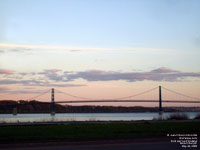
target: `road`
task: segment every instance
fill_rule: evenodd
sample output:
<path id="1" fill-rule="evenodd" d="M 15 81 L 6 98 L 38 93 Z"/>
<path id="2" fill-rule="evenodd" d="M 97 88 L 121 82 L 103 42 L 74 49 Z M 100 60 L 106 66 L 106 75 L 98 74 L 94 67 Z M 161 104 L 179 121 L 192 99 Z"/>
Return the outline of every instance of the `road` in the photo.
<path id="1" fill-rule="evenodd" d="M 158 139 L 149 139 L 129 140 L 117 140 L 101 141 L 97 141 L 77 142 L 56 142 L 40 143 L 36 143 L 18 144 L 1 144 L 0 146 L 0 150 L 152 150 L 177 150 L 181 150 L 181 146 L 176 143 L 170 143 L 170 139 L 160 139 L 156 138 Z M 189 150 L 193 150 L 195 149 L 191 149 Z"/>

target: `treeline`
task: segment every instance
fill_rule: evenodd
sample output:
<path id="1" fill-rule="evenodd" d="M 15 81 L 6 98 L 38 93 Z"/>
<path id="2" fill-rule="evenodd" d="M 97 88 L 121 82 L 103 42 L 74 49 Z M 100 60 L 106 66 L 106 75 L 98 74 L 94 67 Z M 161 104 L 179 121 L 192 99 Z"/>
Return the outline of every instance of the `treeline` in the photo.
<path id="1" fill-rule="evenodd" d="M 147 107 L 137 106 L 129 107 L 125 107 L 117 106 L 119 107 L 109 106 L 77 106 L 65 105 L 55 104 L 54 107 L 55 112 L 58 113 L 110 113 L 137 112 L 158 112 L 159 107 Z M 3 100 L 5 101 L 0 101 L 0 113 L 13 113 L 13 109 L 17 109 L 17 112 L 20 113 L 49 113 L 50 111 L 50 103 L 46 102 L 41 102 L 33 100 L 34 101 L 26 101 L 22 100 L 18 101 L 8 100 Z M 163 108 L 165 112 L 182 112 L 186 111 L 191 112 L 200 112 L 200 107 L 167 107 Z"/>
<path id="2" fill-rule="evenodd" d="M 4 101 L 0 101 L 0 113 L 13 113 L 13 109 L 17 109 L 17 113 L 49 113 L 50 111 L 50 103 L 46 102 L 41 102 L 33 100 L 31 101 L 19 100 L 21 101 L 5 100 Z M 66 107 L 62 105 L 56 104 L 55 105 L 55 110 L 58 110 L 60 112 L 64 112 L 66 111 Z"/>

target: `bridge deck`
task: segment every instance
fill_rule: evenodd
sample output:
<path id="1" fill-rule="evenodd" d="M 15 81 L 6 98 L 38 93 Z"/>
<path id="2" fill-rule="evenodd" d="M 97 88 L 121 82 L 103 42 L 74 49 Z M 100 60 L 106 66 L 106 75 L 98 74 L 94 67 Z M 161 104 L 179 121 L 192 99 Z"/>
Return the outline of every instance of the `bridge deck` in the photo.
<path id="1" fill-rule="evenodd" d="M 79 100 L 75 100 L 75 101 L 70 100 L 66 101 L 66 100 L 64 101 L 55 101 L 55 103 L 94 103 L 109 102 L 148 102 L 152 103 L 155 102 L 159 102 L 159 100 L 82 100 L 84 101 Z M 184 100 L 162 100 L 162 102 L 167 103 L 200 103 L 200 101 L 192 101 L 186 100 L 188 101 Z"/>

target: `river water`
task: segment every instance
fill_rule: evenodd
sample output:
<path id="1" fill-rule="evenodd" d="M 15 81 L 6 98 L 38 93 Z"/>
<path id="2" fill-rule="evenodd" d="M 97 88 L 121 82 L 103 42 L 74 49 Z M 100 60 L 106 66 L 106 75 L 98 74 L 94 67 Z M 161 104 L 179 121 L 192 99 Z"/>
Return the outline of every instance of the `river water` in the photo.
<path id="1" fill-rule="evenodd" d="M 69 121 L 124 121 L 143 120 L 151 120 L 154 118 L 158 118 L 159 116 L 159 114 L 158 113 L 146 112 L 144 113 L 58 113 L 53 116 L 49 114 L 19 114 L 15 115 L 11 114 L 0 114 L 0 123 L 10 123 L 29 122 L 50 122 Z M 192 119 L 199 113 L 197 112 L 185 112 L 185 114 L 186 114 Z M 163 113 L 162 116 L 163 118 L 174 113 L 171 112 L 169 113 Z"/>

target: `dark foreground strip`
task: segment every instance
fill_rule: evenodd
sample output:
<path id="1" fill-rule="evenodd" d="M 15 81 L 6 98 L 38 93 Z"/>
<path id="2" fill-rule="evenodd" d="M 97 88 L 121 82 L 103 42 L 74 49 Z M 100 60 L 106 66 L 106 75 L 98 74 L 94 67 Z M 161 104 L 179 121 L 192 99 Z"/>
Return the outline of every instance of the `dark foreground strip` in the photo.
<path id="1" fill-rule="evenodd" d="M 142 138 L 156 138 L 165 137 L 169 134 L 196 134 L 200 135 L 200 121 L 140 121 L 136 122 L 87 122 L 83 123 L 81 122 L 77 123 L 49 124 L 40 125 L 42 124 L 35 125 L 37 124 L 21 125 L 12 125 L 0 126 L 0 148 L 1 144 L 26 143 L 37 143 L 53 141 L 58 141 L 56 142 L 65 141 L 87 141 L 94 140 L 92 141 L 103 140 L 135 139 Z"/>

